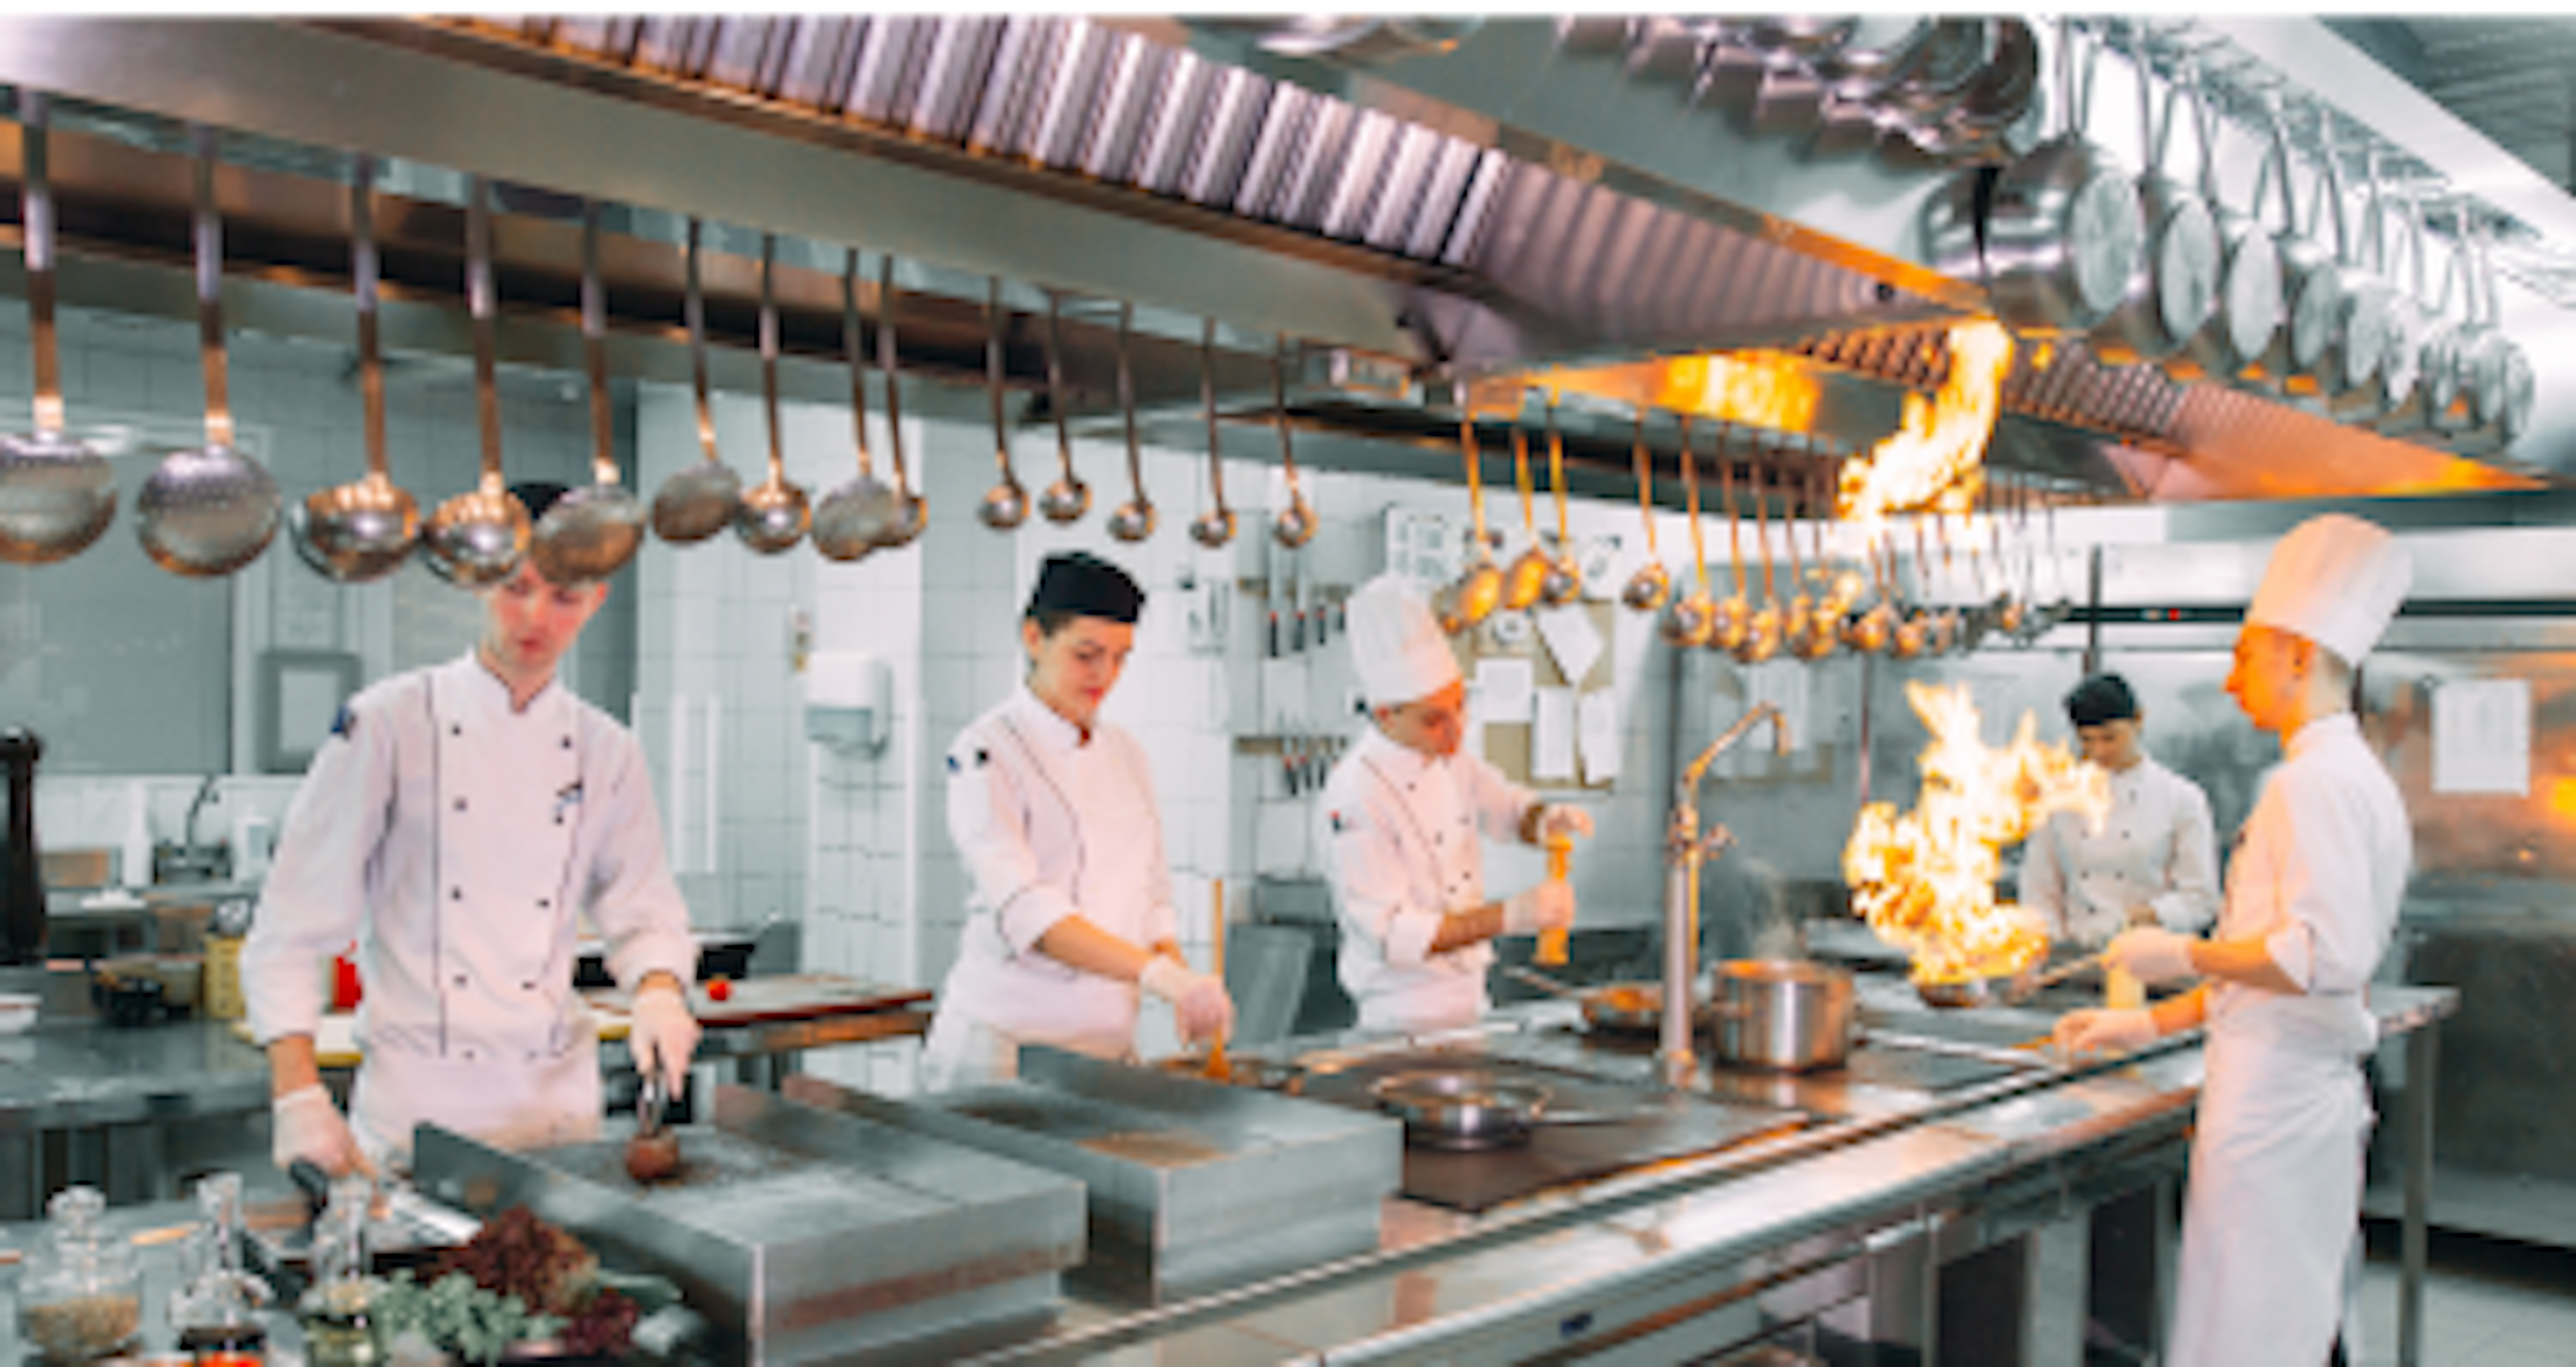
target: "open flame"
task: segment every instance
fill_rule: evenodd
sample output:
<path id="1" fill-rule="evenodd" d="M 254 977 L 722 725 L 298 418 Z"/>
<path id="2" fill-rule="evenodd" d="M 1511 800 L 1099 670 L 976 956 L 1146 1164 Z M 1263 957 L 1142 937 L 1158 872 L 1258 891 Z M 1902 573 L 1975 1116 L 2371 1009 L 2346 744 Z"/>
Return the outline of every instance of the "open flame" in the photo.
<path id="1" fill-rule="evenodd" d="M 1928 403 L 1918 394 L 1907 394 L 1897 431 L 1864 454 L 1845 461 L 1840 474 L 1837 509 L 1845 520 L 1869 523 L 1890 513 L 1933 511 L 1962 514 L 1971 512 L 1983 478 L 1981 461 L 1999 414 L 2002 384 L 2013 362 L 2013 338 L 1998 322 L 1982 318 L 1952 326 L 1946 334 L 1951 367 L 1939 391 Z"/>
<path id="2" fill-rule="evenodd" d="M 2037 962 L 2048 951 L 2048 936 L 2034 914 L 1994 899 L 2002 847 L 2021 840 L 2056 811 L 2082 812 L 2098 825 L 2109 809 L 2108 781 L 2102 769 L 2079 761 L 2064 745 L 2039 743 L 2034 715 L 2024 712 L 2008 745 L 1989 748 L 1980 737 L 1981 717 L 1965 684 L 1942 688 L 1907 682 L 1908 700 L 1933 737 L 1920 759 L 1921 787 L 1916 809 L 1900 815 L 1890 802 L 1864 806 L 1843 855 L 1844 876 L 1856 909 L 1880 936 L 1911 951 L 1917 981 L 1943 983 L 2010 975 Z"/>

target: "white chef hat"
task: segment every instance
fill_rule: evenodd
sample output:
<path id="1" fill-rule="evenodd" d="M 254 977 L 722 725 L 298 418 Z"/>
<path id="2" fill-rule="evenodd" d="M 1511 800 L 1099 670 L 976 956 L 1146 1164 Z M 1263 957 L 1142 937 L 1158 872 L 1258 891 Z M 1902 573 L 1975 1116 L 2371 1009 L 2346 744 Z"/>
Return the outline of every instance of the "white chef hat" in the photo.
<path id="1" fill-rule="evenodd" d="M 1348 632 L 1354 664 L 1369 707 L 1406 704 L 1438 692 L 1461 678 L 1454 654 L 1421 592 L 1400 574 L 1386 573 L 1371 580 L 1354 593 L 1347 604 Z"/>
<path id="2" fill-rule="evenodd" d="M 2246 614 L 2244 622 L 2296 633 L 2332 650 L 2347 663 L 2358 664 L 2378 642 L 2405 596 L 2411 580 L 2411 559 L 2386 530 L 2360 518 L 2333 512 L 2302 522 L 2278 543 Z"/>

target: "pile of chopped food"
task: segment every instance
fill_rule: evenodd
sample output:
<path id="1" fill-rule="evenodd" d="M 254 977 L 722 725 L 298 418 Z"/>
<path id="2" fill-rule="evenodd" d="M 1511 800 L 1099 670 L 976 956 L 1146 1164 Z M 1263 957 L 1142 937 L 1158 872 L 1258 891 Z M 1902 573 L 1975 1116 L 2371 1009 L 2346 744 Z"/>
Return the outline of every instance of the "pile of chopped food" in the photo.
<path id="1" fill-rule="evenodd" d="M 518 1205 L 488 1220 L 470 1242 L 446 1253 L 419 1281 L 400 1273 L 370 1309 L 379 1333 L 388 1344 L 408 1331 L 471 1362 L 494 1364 L 511 1345 L 552 1339 L 575 1355 L 612 1355 L 625 1351 L 641 1310 L 628 1296 L 597 1284 L 598 1258 L 575 1238 Z"/>

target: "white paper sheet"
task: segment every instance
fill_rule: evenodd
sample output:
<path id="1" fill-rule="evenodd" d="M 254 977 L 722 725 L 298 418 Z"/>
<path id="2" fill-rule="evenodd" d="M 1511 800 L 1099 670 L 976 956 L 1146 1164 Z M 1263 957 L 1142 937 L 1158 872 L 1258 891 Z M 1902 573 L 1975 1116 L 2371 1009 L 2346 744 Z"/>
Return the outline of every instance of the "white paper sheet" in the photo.
<path id="1" fill-rule="evenodd" d="M 1534 614 L 1539 634 L 1563 676 L 1571 684 L 1579 688 L 1604 649 L 1604 643 L 1588 612 L 1579 605 L 1541 609 Z"/>
<path id="2" fill-rule="evenodd" d="M 1532 720 L 1535 675 L 1532 660 L 1516 657 L 1491 657 L 1478 660 L 1475 681 L 1477 718 L 1487 724 L 1527 723 Z"/>
<path id="3" fill-rule="evenodd" d="M 1572 689 L 1543 688 L 1536 691 L 1536 709 L 1532 737 L 1531 775 L 1534 780 L 1564 782 L 1575 778 L 1576 727 L 1575 722 L 1576 695 Z"/>
<path id="4" fill-rule="evenodd" d="M 2433 790 L 2443 794 L 2505 794 L 2521 797 L 2529 794 L 2532 705 L 2528 681 L 2517 679 L 2445 681 L 2433 694 Z"/>
<path id="5" fill-rule="evenodd" d="M 1615 691 L 1605 688 L 1582 694 L 1578 705 L 1579 748 L 1584 782 L 1590 784 L 1614 782 L 1618 778 L 1622 744 Z"/>

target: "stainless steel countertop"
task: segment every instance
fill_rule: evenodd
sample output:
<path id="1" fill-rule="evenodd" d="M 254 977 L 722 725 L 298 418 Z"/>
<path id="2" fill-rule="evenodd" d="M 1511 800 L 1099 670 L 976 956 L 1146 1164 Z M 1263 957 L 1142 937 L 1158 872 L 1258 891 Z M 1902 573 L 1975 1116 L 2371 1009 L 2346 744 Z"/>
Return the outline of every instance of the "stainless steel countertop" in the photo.
<path id="1" fill-rule="evenodd" d="M 270 1079 L 263 1051 L 233 1035 L 226 1023 L 195 1020 L 126 1028 L 91 1019 L 45 1020 L 24 1034 L 0 1036 L 0 1136 L 20 1136 L 53 1129 L 144 1122 L 171 1122 L 266 1108 Z"/>

